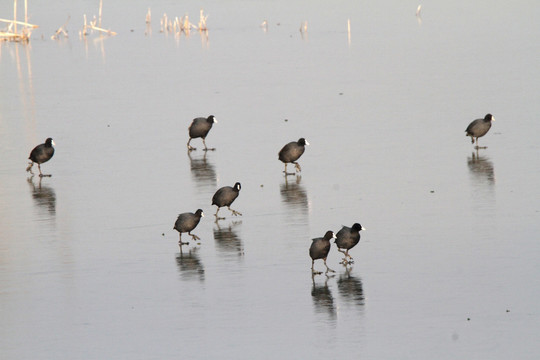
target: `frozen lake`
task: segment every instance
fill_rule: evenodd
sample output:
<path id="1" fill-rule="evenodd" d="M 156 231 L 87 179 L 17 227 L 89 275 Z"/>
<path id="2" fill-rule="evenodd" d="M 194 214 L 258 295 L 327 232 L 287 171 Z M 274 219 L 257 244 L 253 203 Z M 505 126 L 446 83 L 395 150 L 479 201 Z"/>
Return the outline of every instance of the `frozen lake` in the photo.
<path id="1" fill-rule="evenodd" d="M 0 43 L 0 353 L 1 359 L 212 359 L 333 359 L 537 359 L 540 355 L 537 338 L 540 331 L 540 141 L 540 66 L 540 4 L 533 2 L 454 1 L 423 5 L 420 19 L 414 16 L 418 2 L 396 0 L 370 4 L 353 2 L 207 1 L 197 4 L 168 1 L 104 1 L 103 27 L 117 32 L 118 36 L 78 38 L 84 13 L 90 18 L 99 11 L 97 2 L 30 3 L 30 21 L 39 25 L 28 44 Z M 336 274 L 311 276 L 310 239 L 357 222 L 366 227 L 359 244 L 350 251 L 356 262 L 345 268 L 333 244 L 327 262 Z M 201 7 L 208 16 L 208 39 L 193 30 L 189 36 L 160 33 L 159 18 L 188 15 L 195 24 Z M 232 207 L 243 213 L 214 223 L 211 199 L 216 189 L 239 181 L 243 187 Z M 206 215 L 194 231 L 202 240 L 179 251 L 174 223 L 178 214 L 202 208 Z M 283 145 L 304 136 L 310 143 L 300 160 L 302 175 L 284 178 L 277 154 Z M 55 156 L 41 167 L 51 178 L 29 177 L 25 170 L 30 150 L 49 136 L 56 142 Z M 191 141 L 199 150 L 187 153 L 188 127 L 193 118 L 214 114 L 218 120 L 205 141 L 217 151 L 203 153 L 200 138 Z M 471 121 L 492 112 L 496 120 L 480 144 L 488 148 L 476 151 L 463 131 Z M 68 18 L 69 39 L 49 39 Z M 0 18 L 12 18 L 12 3 L 0 4 Z M 152 9 L 151 33 L 144 22 L 148 6 Z M 305 21 L 308 31 L 298 31 Z"/>

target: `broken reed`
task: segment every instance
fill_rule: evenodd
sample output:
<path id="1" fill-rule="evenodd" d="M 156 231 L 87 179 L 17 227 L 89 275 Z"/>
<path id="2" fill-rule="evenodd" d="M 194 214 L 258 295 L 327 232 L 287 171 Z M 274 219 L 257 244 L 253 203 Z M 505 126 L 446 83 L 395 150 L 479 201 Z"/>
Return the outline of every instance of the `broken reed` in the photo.
<path id="1" fill-rule="evenodd" d="M 208 16 L 203 14 L 205 13 L 201 8 L 200 15 L 198 25 L 195 25 L 189 21 L 189 17 L 188 14 L 180 18 L 176 17 L 175 16 L 174 21 L 168 17 L 165 12 L 160 20 L 160 32 L 165 33 L 174 33 L 175 35 L 179 35 L 183 32 L 187 37 L 192 29 L 198 30 L 200 32 L 207 32 L 208 30 L 206 21 Z M 146 16 L 146 23 L 150 25 L 151 17 L 150 7 Z"/>
<path id="2" fill-rule="evenodd" d="M 109 29 L 102 28 L 101 22 L 102 16 L 103 0 L 100 0 L 100 3 L 98 13 L 98 17 L 94 16 L 92 21 L 88 22 L 87 18 L 85 13 L 83 17 L 84 19 L 83 27 L 79 33 L 80 37 L 85 37 L 91 33 L 92 31 L 96 31 L 102 33 L 112 36 L 117 35 L 117 33 Z"/>
<path id="3" fill-rule="evenodd" d="M 13 20 L 5 19 L 0 19 L 0 22 L 4 22 L 9 24 L 6 31 L 0 31 L 0 40 L 5 41 L 13 41 L 28 42 L 33 28 L 37 28 L 39 26 L 28 23 L 28 7 L 27 0 L 25 0 L 25 22 L 17 21 L 17 0 L 14 0 L 14 9 Z M 17 25 L 23 25 L 21 32 L 18 32 Z"/>

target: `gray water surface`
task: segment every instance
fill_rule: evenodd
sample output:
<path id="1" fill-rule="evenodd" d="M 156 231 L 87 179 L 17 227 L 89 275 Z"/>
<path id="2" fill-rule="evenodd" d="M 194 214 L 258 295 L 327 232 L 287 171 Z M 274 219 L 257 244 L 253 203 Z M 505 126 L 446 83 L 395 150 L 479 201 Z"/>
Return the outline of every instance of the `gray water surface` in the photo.
<path id="1" fill-rule="evenodd" d="M 535 2 L 456 1 L 422 5 L 421 20 L 414 16 L 418 2 L 398 1 L 368 4 L 345 2 L 208 1 L 201 5 L 172 2 L 104 1 L 103 26 L 117 32 L 118 36 L 78 38 L 83 14 L 96 15 L 99 1 L 74 4 L 64 1 L 57 4 L 30 4 L 31 21 L 39 25 L 28 44 L 0 43 L 0 358 L 5 359 L 201 358 L 268 359 L 282 358 L 451 359 L 536 359 L 540 354 L 537 339 L 540 329 L 539 284 L 540 176 L 539 116 L 540 70 L 540 6 Z M 356 262 L 347 268 L 339 264 L 342 255 L 332 246 L 327 263 L 337 273 L 312 277 L 308 249 L 312 239 L 356 221 L 366 227 L 359 245 L 350 251 Z M 201 6 L 208 15 L 208 39 L 195 32 L 177 37 L 159 32 L 159 17 L 189 15 L 194 23 Z M 213 222 L 212 196 L 218 187 L 242 182 L 241 194 L 232 207 L 244 214 L 221 221 Z M 284 144 L 304 136 L 310 143 L 301 159 L 302 175 L 284 177 L 276 154 Z M 31 177 L 24 171 L 30 150 L 50 136 L 57 142 L 55 157 L 42 167 L 52 178 Z M 207 214 L 193 232 L 202 238 L 179 251 L 177 231 L 172 230 L 177 214 L 199 208 Z M 214 114 L 218 120 L 206 140 L 216 151 L 203 153 L 200 138 L 193 141 L 198 151 L 186 152 L 187 128 L 194 117 Z M 463 133 L 469 122 L 490 112 L 497 121 L 480 143 L 488 148 L 477 151 Z M 55 41 L 49 38 L 70 14 L 69 38 Z M 12 16 L 11 3 L 0 4 L 0 17 Z M 143 19 L 150 5 L 153 16 L 150 34 Z M 347 32 L 347 19 L 351 19 L 351 37 Z M 307 20 L 307 33 L 298 29 Z"/>

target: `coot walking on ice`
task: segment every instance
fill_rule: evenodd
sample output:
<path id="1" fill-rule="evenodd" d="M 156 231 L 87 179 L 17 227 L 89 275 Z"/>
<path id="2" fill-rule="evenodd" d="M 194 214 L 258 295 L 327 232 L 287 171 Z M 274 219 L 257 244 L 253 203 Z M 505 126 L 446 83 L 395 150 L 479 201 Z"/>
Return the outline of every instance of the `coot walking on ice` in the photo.
<path id="1" fill-rule="evenodd" d="M 212 205 L 216 205 L 218 208 L 215 214 L 216 220 L 225 219 L 218 217 L 218 213 L 221 207 L 226 206 L 231 211 L 234 216 L 241 215 L 239 216 L 243 215 L 239 212 L 230 208 L 230 206 L 238 196 L 241 188 L 241 184 L 237 181 L 233 187 L 227 186 L 221 188 L 217 190 L 212 199 Z"/>
<path id="2" fill-rule="evenodd" d="M 494 117 L 489 113 L 482 119 L 477 119 L 471 122 L 468 126 L 466 130 L 466 136 L 470 136 L 473 145 L 476 137 L 476 144 L 477 144 L 476 148 L 481 148 L 478 145 L 478 138 L 483 136 L 487 134 L 490 129 L 492 125 L 492 121 L 495 121 Z M 487 147 L 482 147 L 483 149 Z"/>
<path id="3" fill-rule="evenodd" d="M 301 156 L 305 150 L 305 145 L 310 145 L 304 138 L 300 138 L 297 142 L 291 142 L 285 145 L 279 152 L 278 156 L 280 161 L 282 161 L 285 165 L 285 169 L 284 171 L 285 175 L 294 175 L 294 173 L 287 173 L 287 163 L 291 163 L 295 164 L 296 172 L 300 172 L 302 167 L 296 162 Z"/>
<path id="4" fill-rule="evenodd" d="M 353 262 L 353 258 L 348 254 L 348 251 L 359 243 L 360 239 L 360 230 L 367 230 L 358 223 L 354 223 L 352 227 L 343 226 L 342 229 L 337 232 L 336 237 L 335 243 L 339 251 L 345 254 L 342 263 L 347 264 L 347 263 L 351 264 Z M 340 250 L 345 249 L 346 251 Z"/>
<path id="5" fill-rule="evenodd" d="M 330 240 L 336 237 L 332 231 L 327 231 L 323 237 L 316 238 L 312 239 L 312 243 L 309 250 L 309 254 L 312 259 L 312 273 L 317 274 L 321 274 L 321 272 L 316 272 L 314 269 L 314 261 L 318 259 L 323 259 L 324 264 L 327 270 L 326 273 L 331 272 L 336 272 L 329 268 L 326 263 L 326 259 L 330 250 L 331 245 Z"/>
<path id="6" fill-rule="evenodd" d="M 202 117 L 194 118 L 189 128 L 189 139 L 187 144 L 188 150 L 196 150 L 196 148 L 190 145 L 190 141 L 194 138 L 202 138 L 203 143 L 205 151 L 210 150 L 215 150 L 215 148 L 207 148 L 205 141 L 205 139 L 208 134 L 214 123 L 217 123 L 217 121 L 214 116 L 215 115 L 211 115 L 206 118 Z"/>
<path id="7" fill-rule="evenodd" d="M 26 169 L 27 172 L 31 172 L 33 175 L 32 168 L 34 163 L 37 163 L 40 175 L 40 177 L 46 176 L 50 177 L 52 175 L 46 175 L 41 172 L 40 164 L 44 163 L 48 161 L 53 157 L 55 150 L 53 146 L 55 144 L 52 138 L 47 138 L 45 143 L 36 146 L 31 152 L 29 158 L 31 162 Z"/>
<path id="8" fill-rule="evenodd" d="M 191 231 L 194 230 L 200 221 L 200 220 L 204 215 L 202 210 L 198 209 L 195 213 L 188 212 L 180 214 L 177 219 L 173 228 L 179 232 L 179 246 L 186 245 L 190 242 L 182 242 L 181 238 L 181 234 L 186 232 L 191 236 L 193 240 L 201 240 L 197 235 L 191 234 Z"/>

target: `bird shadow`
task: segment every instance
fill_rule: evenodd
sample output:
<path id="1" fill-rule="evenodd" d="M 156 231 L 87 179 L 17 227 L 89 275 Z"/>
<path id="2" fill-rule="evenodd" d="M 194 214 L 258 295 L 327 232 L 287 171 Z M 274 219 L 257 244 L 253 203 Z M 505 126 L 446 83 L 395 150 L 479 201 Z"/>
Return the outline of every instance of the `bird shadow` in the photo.
<path id="1" fill-rule="evenodd" d="M 188 280 L 198 280 L 202 282 L 205 278 L 205 272 L 204 267 L 200 259 L 198 252 L 199 248 L 191 248 L 186 252 L 181 250 L 176 257 L 176 261 L 181 278 Z"/>
<path id="2" fill-rule="evenodd" d="M 210 160 L 207 155 L 208 151 L 203 151 L 203 154 L 194 156 L 191 151 L 187 152 L 190 163 L 190 168 L 192 177 L 195 183 L 198 188 L 215 188 L 217 183 L 217 175 L 214 164 Z"/>
<path id="3" fill-rule="evenodd" d="M 233 255 L 238 258 L 244 255 L 244 249 L 243 242 L 237 231 L 239 226 L 242 224 L 242 220 L 230 222 L 228 226 L 220 226 L 218 222 L 215 223 L 216 225 L 213 230 L 214 239 L 217 246 L 218 252 L 229 255 Z"/>
<path id="4" fill-rule="evenodd" d="M 33 199 L 38 208 L 45 209 L 52 216 L 56 215 L 56 194 L 54 189 L 50 186 L 43 184 L 42 181 L 43 177 L 38 177 L 37 184 L 34 180 L 34 175 L 33 175 L 29 177 L 28 176 L 27 181 L 30 186 Z"/>

